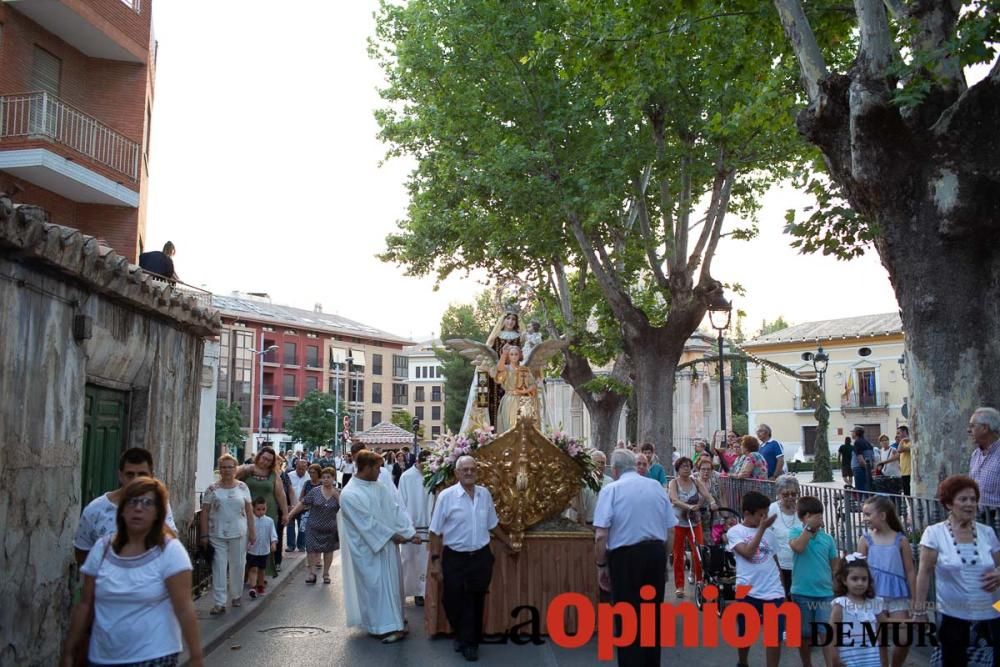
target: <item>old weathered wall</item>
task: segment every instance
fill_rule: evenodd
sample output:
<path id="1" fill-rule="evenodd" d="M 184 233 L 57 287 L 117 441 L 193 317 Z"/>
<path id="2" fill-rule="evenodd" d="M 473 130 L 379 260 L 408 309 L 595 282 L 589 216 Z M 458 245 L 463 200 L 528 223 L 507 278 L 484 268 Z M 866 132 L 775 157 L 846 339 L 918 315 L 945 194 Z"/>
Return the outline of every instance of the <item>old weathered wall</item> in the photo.
<path id="1" fill-rule="evenodd" d="M 167 482 L 178 527 L 183 531 L 193 516 L 203 352 L 203 336 L 171 320 L 102 292 L 46 262 L 0 243 L 0 456 L 0 600 L 0 664 L 54 665 L 65 633 L 75 569 L 72 541 L 81 511 L 81 467 L 85 384 L 90 383 L 130 392 L 127 446 L 144 446 L 153 453 L 156 476 Z M 72 321 L 76 313 L 93 318 L 92 338 L 78 344 L 73 338 Z"/>

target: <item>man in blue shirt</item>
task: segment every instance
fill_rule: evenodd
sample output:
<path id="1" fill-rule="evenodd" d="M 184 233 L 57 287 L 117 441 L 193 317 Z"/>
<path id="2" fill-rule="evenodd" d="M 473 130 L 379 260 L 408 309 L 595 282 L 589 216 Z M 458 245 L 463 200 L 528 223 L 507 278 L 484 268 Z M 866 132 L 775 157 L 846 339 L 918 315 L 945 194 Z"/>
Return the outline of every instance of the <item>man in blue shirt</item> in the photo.
<path id="1" fill-rule="evenodd" d="M 647 442 L 642 445 L 641 450 L 641 454 L 645 455 L 650 465 L 646 476 L 659 482 L 664 487 L 667 483 L 667 476 L 664 467 L 658 461 L 655 455 L 655 448 L 653 444 Z"/>
<path id="2" fill-rule="evenodd" d="M 756 433 L 758 438 L 762 444 L 759 451 L 767 463 L 767 474 L 769 479 L 774 480 L 784 472 L 784 454 L 782 445 L 777 441 L 772 438 L 772 432 L 770 427 L 766 424 L 762 424 L 757 427 Z"/>

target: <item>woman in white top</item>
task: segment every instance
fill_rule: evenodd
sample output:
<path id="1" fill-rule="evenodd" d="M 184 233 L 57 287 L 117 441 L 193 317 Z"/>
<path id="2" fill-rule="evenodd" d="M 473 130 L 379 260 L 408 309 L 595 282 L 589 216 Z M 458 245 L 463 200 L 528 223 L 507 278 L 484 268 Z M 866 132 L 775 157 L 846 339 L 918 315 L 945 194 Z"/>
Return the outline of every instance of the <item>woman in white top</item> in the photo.
<path id="1" fill-rule="evenodd" d="M 932 665 L 994 665 L 993 645 L 1000 646 L 1000 614 L 992 605 L 1000 599 L 1000 541 L 991 527 L 975 522 L 980 494 L 977 482 L 966 475 L 954 475 L 943 480 L 938 488 L 938 499 L 949 513 L 945 521 L 928 527 L 922 535 L 914 605 L 918 610 L 913 615 L 918 621 L 926 619 L 928 613 L 924 610 L 932 573 L 935 579 L 936 607 L 941 616 L 936 630 L 939 643 L 932 656 Z"/>
<path id="2" fill-rule="evenodd" d="M 182 649 L 182 634 L 190 654 L 190 666 L 202 667 L 203 659 L 199 630 L 191 595 L 192 581 L 190 560 L 183 546 L 171 530 L 164 525 L 167 505 L 167 491 L 161 481 L 145 477 L 134 480 L 125 488 L 116 516 L 117 532 L 100 540 L 90 552 L 81 570 L 83 583 L 81 598 L 73 612 L 61 662 L 64 667 L 71 667 L 89 626 L 91 631 L 87 653 L 89 663 L 122 665 L 149 664 L 168 666 L 176 665 Z"/>
<path id="3" fill-rule="evenodd" d="M 777 557 L 783 586 L 786 596 L 790 599 L 793 563 L 793 554 L 789 541 L 789 533 L 791 529 L 797 527 L 802 529 L 803 525 L 797 514 L 796 505 L 801 492 L 798 480 L 793 475 L 782 475 L 776 481 L 775 485 L 777 500 L 770 505 L 768 515 L 776 515 L 777 519 L 771 528 L 777 539 Z"/>
<path id="4" fill-rule="evenodd" d="M 212 561 L 213 595 L 214 605 L 209 614 L 216 615 L 226 612 L 227 599 L 231 599 L 233 607 L 240 607 L 243 584 L 247 543 L 253 543 L 255 538 L 251 494 L 246 484 L 235 478 L 238 462 L 236 458 L 225 453 L 218 461 L 220 480 L 209 487 L 203 495 L 200 522 L 200 540 L 202 544 L 210 543 L 215 552 Z"/>

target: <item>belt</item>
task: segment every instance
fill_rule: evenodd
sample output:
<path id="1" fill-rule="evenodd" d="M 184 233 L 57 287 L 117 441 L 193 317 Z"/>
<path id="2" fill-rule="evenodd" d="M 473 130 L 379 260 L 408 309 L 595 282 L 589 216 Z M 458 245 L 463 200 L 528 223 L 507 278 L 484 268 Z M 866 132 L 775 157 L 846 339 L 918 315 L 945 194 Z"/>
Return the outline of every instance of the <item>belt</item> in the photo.
<path id="1" fill-rule="evenodd" d="M 456 550 L 446 546 L 444 549 L 446 551 L 459 556 L 468 557 L 474 556 L 480 554 L 484 550 L 488 550 L 489 544 L 473 551 L 462 551 Z"/>
<path id="2" fill-rule="evenodd" d="M 632 548 L 644 545 L 653 545 L 664 546 L 665 542 L 664 540 L 651 539 L 649 540 L 645 540 L 630 544 L 626 545 L 622 545 L 609 550 L 609 552 L 619 551 L 617 550 Z"/>

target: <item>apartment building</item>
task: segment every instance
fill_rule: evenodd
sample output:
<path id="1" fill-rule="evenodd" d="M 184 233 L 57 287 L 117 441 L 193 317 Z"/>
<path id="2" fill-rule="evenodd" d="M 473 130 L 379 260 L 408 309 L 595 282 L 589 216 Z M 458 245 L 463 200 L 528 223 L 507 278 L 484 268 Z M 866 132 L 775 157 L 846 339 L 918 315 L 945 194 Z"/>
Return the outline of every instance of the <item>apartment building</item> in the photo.
<path id="1" fill-rule="evenodd" d="M 774 436 L 785 445 L 786 460 L 806 460 L 814 456 L 817 425 L 814 413 L 819 392 L 812 363 L 802 358 L 804 352 L 815 353 L 820 345 L 829 358 L 825 379 L 825 396 L 830 409 L 829 440 L 831 453 L 835 451 L 856 424 L 864 427 L 867 439 L 874 443 L 882 432 L 893 438 L 897 426 L 908 422 L 908 385 L 904 370 L 904 335 L 898 312 L 801 323 L 747 342 L 742 346 L 754 356 L 781 364 L 807 378 L 799 380 L 754 363 L 748 363 L 749 429 L 752 434 L 758 424 L 765 423 L 771 427 Z"/>
<path id="2" fill-rule="evenodd" d="M 145 202 L 156 49 L 151 34 L 152 0 L 4 0 L 0 5 L 0 192 L 12 193 L 14 202 L 40 206 L 48 212 L 50 222 L 70 227 L 97 238 L 134 263 L 145 245 Z"/>
<path id="3" fill-rule="evenodd" d="M 223 329 L 220 339 L 218 398 L 239 406 L 253 448 L 266 441 L 283 446 L 292 442 L 283 427 L 291 409 L 309 392 L 317 390 L 337 395 L 348 413 L 352 432 L 360 432 L 390 418 L 394 409 L 409 409 L 409 361 L 404 350 L 412 341 L 340 316 L 324 312 L 320 304 L 309 310 L 274 304 L 266 294 L 234 294 L 230 296 L 212 295 L 213 306 L 222 312 Z"/>
<path id="4" fill-rule="evenodd" d="M 444 391 L 445 381 L 442 366 L 434 352 L 434 346 L 441 347 L 441 340 L 430 340 L 405 348 L 404 353 L 408 361 L 407 375 L 410 394 L 409 400 L 411 407 L 407 409 L 410 414 L 419 419 L 424 428 L 424 440 L 433 440 L 444 433 L 445 402 L 446 398 Z"/>

